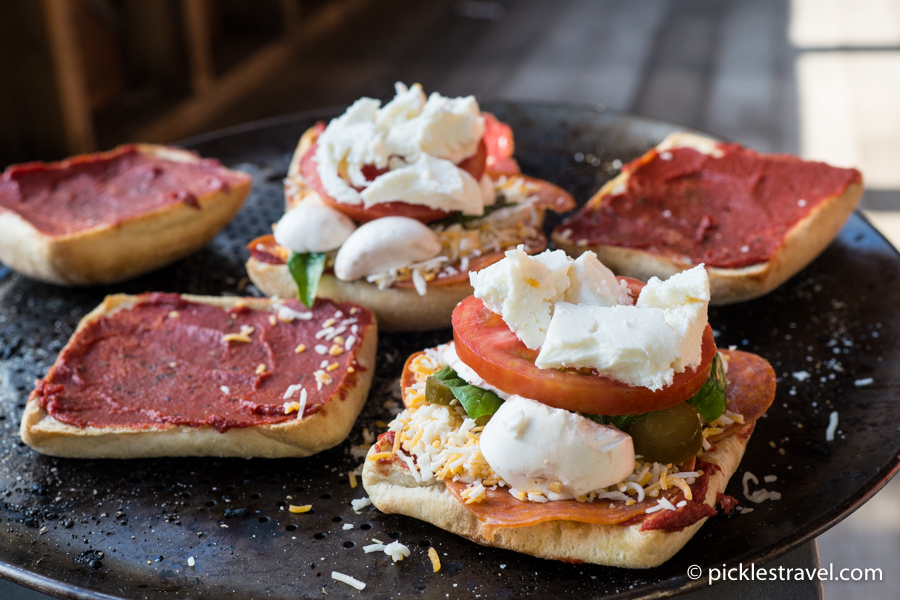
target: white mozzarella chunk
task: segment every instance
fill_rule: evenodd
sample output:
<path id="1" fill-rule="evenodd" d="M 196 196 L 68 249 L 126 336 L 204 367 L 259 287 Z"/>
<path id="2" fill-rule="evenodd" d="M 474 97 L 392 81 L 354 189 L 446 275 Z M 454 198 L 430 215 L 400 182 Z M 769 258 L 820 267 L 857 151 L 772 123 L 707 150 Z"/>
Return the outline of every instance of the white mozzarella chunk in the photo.
<path id="1" fill-rule="evenodd" d="M 483 215 L 482 191 L 480 183 L 454 165 L 475 154 L 484 132 L 484 120 L 473 97 L 450 99 L 433 93 L 427 100 L 419 84 L 409 88 L 398 82 L 395 98 L 381 108 L 379 100 L 363 98 L 354 103 L 343 115 L 331 121 L 319 138 L 315 157 L 319 176 L 325 191 L 341 203 L 370 205 L 384 202 L 401 201 L 450 211 L 461 210 L 466 214 Z M 369 182 L 363 173 L 365 165 L 392 169 Z M 418 181 L 418 177 L 425 177 L 425 183 Z"/>
<path id="2" fill-rule="evenodd" d="M 546 266 L 550 274 L 551 280 L 556 290 L 556 295 L 559 299 L 570 286 L 569 273 L 570 267 L 574 261 L 562 250 L 548 250 L 534 256 L 533 259 L 541 263 Z"/>
<path id="3" fill-rule="evenodd" d="M 633 386 L 641 386 L 655 391 L 673 382 L 674 371 L 670 364 L 680 355 L 681 339 L 667 323 L 662 309 L 625 306 L 603 307 L 560 302 L 555 305 L 554 312 L 545 340 L 535 363 L 540 368 L 595 368 L 599 374 Z"/>
<path id="4" fill-rule="evenodd" d="M 433 157 L 423 153 L 413 162 L 379 176 L 361 192 L 361 197 L 366 207 L 381 203 L 397 201 L 448 211 L 460 211 L 465 214 L 479 216 L 484 213 L 481 185 L 471 175 L 448 160 Z"/>
<path id="5" fill-rule="evenodd" d="M 500 315 L 511 329 L 528 348 L 537 350 L 543 342 L 550 324 L 552 303 L 559 295 L 551 272 L 544 263 L 524 252 L 522 245 L 515 249 L 507 251 L 504 259 L 480 271 L 469 274 L 475 297 L 481 299 L 487 308 Z"/>
<path id="6" fill-rule="evenodd" d="M 568 272 L 568 276 L 570 284 L 563 297 L 564 301 L 573 304 L 602 306 L 609 307 L 619 305 L 631 305 L 632 301 L 626 286 L 621 285 L 611 270 L 601 263 L 593 251 L 587 251 L 579 256 L 571 265 Z"/>
<path id="7" fill-rule="evenodd" d="M 335 276 L 344 281 L 353 281 L 357 279 L 432 258 L 441 252 L 441 242 L 437 235 L 429 228 L 417 220 L 405 217 L 394 216 L 377 219 L 362 225 L 351 234 L 341 247 L 335 259 Z"/>
<path id="8" fill-rule="evenodd" d="M 432 92 L 418 119 L 421 124 L 419 135 L 419 146 L 422 152 L 457 163 L 474 154 L 484 132 L 484 119 L 480 115 L 479 107 L 473 96 L 454 98 L 448 98 Z"/>
<path id="9" fill-rule="evenodd" d="M 280 245 L 297 253 L 326 252 L 339 248 L 356 229 L 354 222 L 341 212 L 324 204 L 319 200 L 310 198 L 286 212 L 276 225 L 274 235 L 275 241 Z"/>
<path id="10" fill-rule="evenodd" d="M 679 356 L 673 363 L 674 370 L 679 373 L 688 368 L 696 368 L 702 360 L 702 337 L 708 321 L 708 305 L 710 297 L 708 274 L 702 264 L 691 269 L 674 275 L 664 281 L 652 276 L 640 293 L 636 306 L 642 308 L 660 308 L 664 310 L 666 323 L 677 333 L 681 340 Z"/>
<path id="11" fill-rule="evenodd" d="M 576 413 L 550 407 L 533 400 L 513 395 L 495 413 L 481 434 L 480 445 L 484 458 L 497 474 L 510 486 L 525 493 L 540 492 L 550 500 L 566 500 L 620 482 L 633 472 L 635 456 L 631 437 L 617 429 L 598 424 Z"/>
<path id="12" fill-rule="evenodd" d="M 455 342 L 450 342 L 447 346 L 442 355 L 444 362 L 451 368 L 464 380 L 471 385 L 492 391 L 498 395 L 501 399 L 507 399 L 511 395 L 488 383 L 473 369 L 460 360 L 455 350 Z"/>

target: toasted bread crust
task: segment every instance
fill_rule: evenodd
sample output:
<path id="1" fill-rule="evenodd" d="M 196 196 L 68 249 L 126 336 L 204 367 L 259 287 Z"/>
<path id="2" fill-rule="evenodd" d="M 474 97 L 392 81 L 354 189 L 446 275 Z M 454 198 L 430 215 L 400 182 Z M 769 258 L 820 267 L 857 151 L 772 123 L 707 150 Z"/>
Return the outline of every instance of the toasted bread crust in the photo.
<path id="1" fill-rule="evenodd" d="M 364 306 L 375 314 L 381 328 L 386 331 L 424 331 L 450 327 L 450 317 L 454 307 L 465 298 L 474 292 L 468 281 L 442 286 L 430 286 L 426 295 L 421 297 L 413 288 L 390 287 L 380 291 L 377 285 L 368 282 L 363 279 L 351 282 L 342 281 L 332 274 L 322 274 L 317 293 L 318 297 L 330 299 L 336 302 L 350 302 Z M 252 282 L 267 295 L 288 298 L 297 297 L 297 288 L 286 266 L 267 263 L 251 257 L 246 264 L 248 275 Z"/>
<path id="2" fill-rule="evenodd" d="M 70 286 L 106 284 L 124 280 L 166 265 L 201 248 L 225 226 L 238 211 L 250 190 L 252 179 L 246 175 L 244 181 L 221 191 L 197 197 L 200 210 L 183 203 L 171 204 L 149 213 L 135 216 L 121 223 L 104 225 L 66 235 L 48 235 L 38 230 L 15 212 L 0 207 L 0 260 L 22 274 L 45 282 Z M 141 144 L 137 146 L 141 152 L 168 160 L 189 163 L 203 160 L 193 153 L 165 146 Z"/>
<path id="3" fill-rule="evenodd" d="M 724 305 L 749 300 L 769 293 L 813 261 L 835 238 L 862 196 L 863 186 L 855 183 L 848 186 L 842 194 L 828 197 L 793 226 L 774 255 L 766 262 L 741 268 L 728 268 L 706 267 L 710 281 L 711 305 Z M 696 265 L 692 261 L 658 254 L 639 249 L 607 245 L 582 245 L 573 240 L 565 238 L 555 231 L 551 237 L 556 245 L 574 257 L 588 250 L 595 252 L 600 260 L 617 274 L 633 277 L 645 281 L 654 276 L 664 279 Z M 702 152 L 715 155 L 717 141 L 689 133 L 673 133 L 656 147 L 661 151 L 681 147 L 690 147 Z M 602 204 L 611 191 L 628 180 L 628 173 L 622 173 L 602 187 L 588 203 L 597 205 Z"/>
<path id="4" fill-rule="evenodd" d="M 443 482 L 417 483 L 406 469 L 394 464 L 382 465 L 367 459 L 362 474 L 364 487 L 374 505 L 384 513 L 401 514 L 425 521 L 482 545 L 507 549 L 553 560 L 575 561 L 629 568 L 651 568 L 662 564 L 680 550 L 705 522 L 706 518 L 680 531 L 651 530 L 640 532 L 641 523 L 629 525 L 598 525 L 569 521 L 550 521 L 534 525 L 501 529 L 492 537 L 475 516 L 467 510 L 447 489 Z M 751 423 L 741 431 L 718 442 L 714 451 L 703 455 L 702 459 L 720 467 L 709 474 L 709 483 L 705 503 L 714 507 L 718 493 L 723 493 L 730 478 L 738 467 L 753 427 Z"/>
<path id="5" fill-rule="evenodd" d="M 360 374 L 353 387 L 347 390 L 336 389 L 329 400 L 319 411 L 300 420 L 294 419 L 281 423 L 229 429 L 221 433 L 212 426 L 161 426 L 138 430 L 122 427 L 76 427 L 57 420 L 46 412 L 35 392 L 30 395 L 20 426 L 20 434 L 24 442 L 39 452 L 48 455 L 75 458 L 136 458 L 174 456 L 262 457 L 269 458 L 309 456 L 338 444 L 348 435 L 367 396 L 374 370 L 377 341 L 377 321 L 373 323 L 359 342 L 357 353 Z M 135 305 L 140 298 L 121 294 L 107 297 L 99 306 L 83 318 L 69 342 L 71 344 L 80 330 L 100 317 Z M 185 300 L 226 308 L 233 307 L 240 303 L 254 310 L 273 310 L 273 302 L 267 299 L 229 298 L 182 295 Z"/>

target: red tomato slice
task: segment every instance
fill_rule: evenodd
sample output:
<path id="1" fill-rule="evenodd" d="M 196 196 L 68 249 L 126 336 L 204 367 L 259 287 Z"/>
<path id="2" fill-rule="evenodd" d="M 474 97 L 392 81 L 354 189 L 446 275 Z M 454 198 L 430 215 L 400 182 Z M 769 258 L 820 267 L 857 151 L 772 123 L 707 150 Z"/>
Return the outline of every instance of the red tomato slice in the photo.
<path id="1" fill-rule="evenodd" d="M 711 329 L 708 324 L 703 336 L 701 363 L 697 369 L 675 374 L 673 383 L 661 390 L 652 391 L 644 387 L 635 387 L 601 376 L 554 369 L 540 369 L 533 365 L 539 351 L 528 349 L 509 328 L 500 316 L 487 309 L 480 299 L 470 296 L 461 302 L 453 312 L 452 322 L 457 355 L 466 364 L 474 369 L 485 381 L 504 391 L 537 400 L 551 406 L 576 412 L 604 415 L 640 414 L 669 407 L 686 400 L 698 392 L 708 378 L 716 348 Z M 633 295 L 644 285 L 634 280 L 628 282 Z"/>
<path id="2" fill-rule="evenodd" d="M 341 203 L 327 194 L 319 176 L 315 159 L 316 145 L 315 141 L 301 160 L 302 172 L 307 184 L 316 191 L 325 203 L 342 212 L 355 221 L 362 223 L 389 216 L 404 216 L 428 223 L 445 218 L 451 213 L 420 205 L 415 205 L 397 201 L 377 204 L 366 208 L 362 204 L 356 205 Z M 484 141 L 479 144 L 476 154 L 462 161 L 458 166 L 472 175 L 478 181 L 484 172 L 487 153 Z M 371 180 L 387 171 L 386 169 L 377 169 L 372 166 L 364 166 L 362 170 L 366 177 Z"/>
<path id="3" fill-rule="evenodd" d="M 521 173 L 518 164 L 512 157 L 514 152 L 513 132 L 509 125 L 498 120 L 493 114 L 483 112 L 485 127 L 483 139 L 487 148 L 486 171 L 495 179 L 502 175 L 515 175 Z"/>

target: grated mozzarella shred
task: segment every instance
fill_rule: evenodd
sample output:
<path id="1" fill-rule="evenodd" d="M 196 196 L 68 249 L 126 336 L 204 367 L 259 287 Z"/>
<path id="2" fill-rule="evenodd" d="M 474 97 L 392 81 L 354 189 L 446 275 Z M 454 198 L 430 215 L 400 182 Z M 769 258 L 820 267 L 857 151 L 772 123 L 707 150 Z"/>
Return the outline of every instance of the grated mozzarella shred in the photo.
<path id="1" fill-rule="evenodd" d="M 372 504 L 370 498 L 366 497 L 365 498 L 355 499 L 351 500 L 351 507 L 358 515 L 362 509 L 367 507 Z"/>
<path id="2" fill-rule="evenodd" d="M 508 492 L 518 499 L 541 503 L 549 500 L 536 490 L 518 490 L 510 488 L 493 470 L 481 454 L 480 447 L 481 430 L 458 404 L 447 406 L 428 403 L 425 398 L 425 382 L 427 377 L 446 367 L 445 354 L 452 347 L 452 343 L 428 349 L 411 361 L 409 368 L 416 380 L 403 391 L 409 406 L 388 424 L 388 430 L 395 432 L 395 443 L 384 455 L 397 457 L 407 468 L 417 483 L 427 483 L 436 480 L 449 479 L 467 484 L 460 494 L 466 504 L 485 501 L 487 489 L 496 489 L 498 485 L 507 488 Z M 633 473 L 623 481 L 603 489 L 595 490 L 576 499 L 582 502 L 592 502 L 598 500 L 637 502 L 654 499 L 658 502 L 649 512 L 666 509 L 677 510 L 671 502 L 660 497 L 662 492 L 674 486 L 684 491 L 686 497 L 690 499 L 689 486 L 704 473 L 697 471 L 679 472 L 677 466 L 646 462 L 637 457 Z M 735 412 L 724 417 L 731 424 L 743 422 L 743 417 Z M 722 431 L 707 427 L 704 431 L 715 433 Z M 705 448 L 710 445 L 704 438 Z"/>
<path id="3" fill-rule="evenodd" d="M 830 442 L 834 440 L 838 425 L 839 421 L 839 415 L 837 411 L 832 411 L 829 416 L 829 423 L 826 430 L 826 441 Z"/>
<path id="4" fill-rule="evenodd" d="M 366 586 L 366 584 L 352 577 L 342 573 L 333 570 L 331 575 L 334 580 L 344 583 L 358 590 L 363 590 Z"/>
<path id="5" fill-rule="evenodd" d="M 749 489 L 749 483 L 752 481 L 754 485 L 759 485 L 759 480 L 753 473 L 746 471 L 742 479 L 743 492 L 746 499 L 758 504 L 768 500 L 777 500 L 781 499 L 781 494 L 776 491 L 769 491 L 764 488 L 757 489 L 751 493 Z"/>

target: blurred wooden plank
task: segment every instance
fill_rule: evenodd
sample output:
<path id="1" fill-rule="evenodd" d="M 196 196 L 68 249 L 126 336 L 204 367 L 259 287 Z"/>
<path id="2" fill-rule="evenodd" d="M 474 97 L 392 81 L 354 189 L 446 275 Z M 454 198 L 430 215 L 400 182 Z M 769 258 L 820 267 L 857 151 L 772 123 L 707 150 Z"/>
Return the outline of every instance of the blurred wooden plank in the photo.
<path id="1" fill-rule="evenodd" d="M 798 152 L 797 135 L 796 87 L 793 76 L 793 64 L 795 53 L 784 36 L 788 7 L 779 0 L 734 0 L 727 4 L 721 23 L 720 45 L 706 104 L 708 108 L 699 126 L 712 132 L 765 152 Z"/>
<path id="2" fill-rule="evenodd" d="M 286 35 L 292 35 L 296 29 L 301 23 L 301 7 L 298 0 L 282 0 L 282 9 L 284 16 L 284 30 Z"/>
<path id="3" fill-rule="evenodd" d="M 652 47 L 652 42 L 670 3 L 664 0 L 625 3 L 613 1 L 578 0 L 564 5 L 552 5 L 557 15 L 527 54 L 512 66 L 512 76 L 502 90 L 503 97 L 594 104 L 599 103 L 623 111 L 630 105 L 639 85 L 639 75 Z"/>
<path id="4" fill-rule="evenodd" d="M 89 152 L 95 149 L 96 144 L 90 104 L 74 22 L 72 0 L 41 0 L 47 30 L 55 77 L 59 91 L 62 115 L 68 150 L 70 154 Z"/>
<path id="5" fill-rule="evenodd" d="M 53 70 L 53 62 L 48 45 L 45 20 L 41 4 L 30 0 L 9 0 L 3 4 L 3 16 L 0 20 L 0 89 L 0 150 L 0 168 L 11 163 L 31 160 L 60 158 L 67 154 L 67 143 L 59 107 L 58 91 Z"/>
<path id="6" fill-rule="evenodd" d="M 720 44 L 722 18 L 726 2 L 715 0 L 681 0 L 670 5 L 659 32 L 654 37 L 654 43 L 630 108 L 631 112 L 697 127 L 702 126 L 707 109 L 708 98 Z"/>
<path id="7" fill-rule="evenodd" d="M 294 36 L 284 38 L 265 47 L 213 83 L 206 92 L 186 101 L 158 120 L 135 131 L 130 138 L 136 141 L 161 143 L 170 142 L 205 130 L 208 124 L 240 100 L 283 72 L 295 58 L 299 49 L 315 43 L 341 26 L 344 22 L 367 6 L 372 0 L 340 0 L 328 4 L 305 20 Z"/>
<path id="8" fill-rule="evenodd" d="M 215 71 L 212 53 L 210 27 L 210 17 L 206 0 L 182 0 L 181 5 L 184 22 L 184 28 L 190 68 L 191 87 L 195 94 L 205 94 L 211 89 L 215 76 Z"/>
<path id="9" fill-rule="evenodd" d="M 168 90 L 186 91 L 190 86 L 190 69 L 183 38 L 183 28 L 180 23 L 181 15 L 178 3 L 167 0 L 127 0 L 122 4 L 126 34 L 125 39 L 128 49 L 129 65 L 135 77 L 144 88 L 158 88 Z"/>

